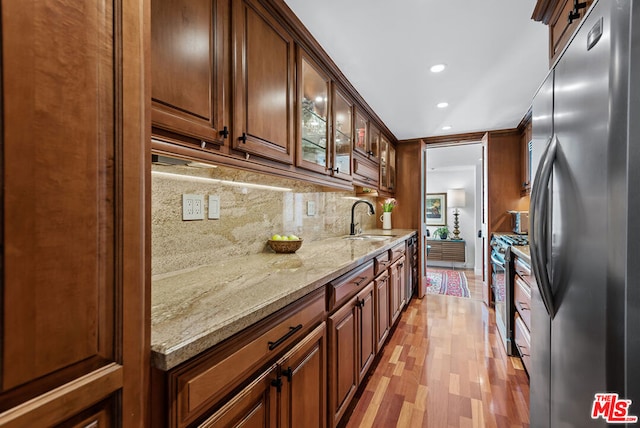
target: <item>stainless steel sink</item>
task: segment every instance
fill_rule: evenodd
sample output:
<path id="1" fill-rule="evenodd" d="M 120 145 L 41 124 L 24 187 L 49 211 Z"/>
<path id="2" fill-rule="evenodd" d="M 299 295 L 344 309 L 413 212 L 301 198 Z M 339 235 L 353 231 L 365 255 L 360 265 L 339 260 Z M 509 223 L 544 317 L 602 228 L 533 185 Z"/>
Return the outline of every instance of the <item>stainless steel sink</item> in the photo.
<path id="1" fill-rule="evenodd" d="M 378 241 L 382 241 L 395 238 L 398 235 L 381 235 L 367 234 L 364 234 L 360 235 L 348 235 L 344 237 L 344 239 L 355 240 L 361 240 Z"/>

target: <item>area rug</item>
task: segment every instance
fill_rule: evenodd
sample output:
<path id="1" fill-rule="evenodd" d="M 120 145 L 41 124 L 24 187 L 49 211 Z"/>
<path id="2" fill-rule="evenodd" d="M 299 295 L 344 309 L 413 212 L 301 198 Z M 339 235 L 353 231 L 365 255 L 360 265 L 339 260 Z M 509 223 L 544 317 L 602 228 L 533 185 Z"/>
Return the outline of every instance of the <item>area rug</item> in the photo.
<path id="1" fill-rule="evenodd" d="M 468 286 L 467 279 L 464 273 L 465 272 L 442 269 L 427 268 L 427 294 L 437 294 L 450 296 L 470 298 L 470 292 Z"/>

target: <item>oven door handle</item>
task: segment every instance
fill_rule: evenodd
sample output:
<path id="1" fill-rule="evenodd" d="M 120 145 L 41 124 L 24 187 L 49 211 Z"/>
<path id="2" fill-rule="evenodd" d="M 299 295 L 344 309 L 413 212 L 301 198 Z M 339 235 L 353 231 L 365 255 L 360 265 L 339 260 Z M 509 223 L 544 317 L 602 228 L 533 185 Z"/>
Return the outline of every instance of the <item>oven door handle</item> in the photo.
<path id="1" fill-rule="evenodd" d="M 495 257 L 494 254 L 491 254 L 491 261 L 492 263 L 497 265 L 504 269 L 505 267 L 505 262 Z"/>

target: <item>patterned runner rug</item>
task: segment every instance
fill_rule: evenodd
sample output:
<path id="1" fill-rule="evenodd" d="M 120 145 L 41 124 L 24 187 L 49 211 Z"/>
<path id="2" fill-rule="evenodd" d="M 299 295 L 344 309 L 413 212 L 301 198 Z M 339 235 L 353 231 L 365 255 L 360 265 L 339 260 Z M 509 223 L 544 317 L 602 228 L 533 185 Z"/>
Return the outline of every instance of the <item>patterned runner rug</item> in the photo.
<path id="1" fill-rule="evenodd" d="M 471 298 L 466 277 L 464 273 L 465 272 L 442 269 L 427 268 L 427 294 L 438 294 L 459 297 Z"/>

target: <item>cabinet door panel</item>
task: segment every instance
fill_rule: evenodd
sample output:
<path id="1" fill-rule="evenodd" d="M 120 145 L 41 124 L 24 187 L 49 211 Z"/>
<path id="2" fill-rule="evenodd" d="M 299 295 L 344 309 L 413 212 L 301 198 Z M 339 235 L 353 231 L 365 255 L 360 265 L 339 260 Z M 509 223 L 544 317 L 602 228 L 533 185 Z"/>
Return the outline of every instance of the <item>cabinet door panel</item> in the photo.
<path id="1" fill-rule="evenodd" d="M 389 310 L 389 276 L 386 272 L 376 279 L 375 284 L 376 292 L 375 296 L 376 308 L 376 325 L 377 353 L 381 350 L 389 332 L 390 323 L 389 322 L 390 317 Z"/>
<path id="2" fill-rule="evenodd" d="M 151 9 L 152 19 L 151 71 L 152 77 L 153 125 L 173 132 L 208 141 L 221 142 L 219 131 L 221 127 L 222 101 L 224 96 L 223 85 L 226 76 L 223 71 L 226 59 L 223 54 L 228 52 L 223 43 L 222 26 L 222 10 L 223 0 L 153 0 Z"/>
<path id="3" fill-rule="evenodd" d="M 31 2 L 28 8 L 20 1 L 2 1 L 3 95 L 3 227 L 4 231 L 1 384 L 3 392 L 38 379 L 38 383 L 28 386 L 27 398 L 59 385 L 115 359 L 114 342 L 116 297 L 114 245 L 115 239 L 115 153 L 118 142 L 116 116 L 116 77 L 120 74 L 114 62 L 117 43 L 114 33 L 114 2 Z"/>
<path id="4" fill-rule="evenodd" d="M 282 420 L 280 426 L 284 428 L 309 427 L 326 428 L 326 352 L 325 337 L 326 328 L 324 323 L 311 333 L 292 350 L 286 355 L 281 363 L 284 383 L 281 400 L 281 414 Z"/>
<path id="5" fill-rule="evenodd" d="M 234 397 L 224 406 L 199 426 L 203 428 L 223 427 L 246 428 L 265 428 L 276 427 L 277 405 L 276 388 L 272 386 L 272 382 L 276 377 L 276 366 L 274 365 L 262 374 L 249 385 Z"/>
<path id="6" fill-rule="evenodd" d="M 329 317 L 330 368 L 329 375 L 329 414 L 334 418 L 332 426 L 338 422 L 356 391 L 358 374 L 357 365 L 357 343 L 358 339 L 357 326 L 357 312 L 356 299 L 354 298 Z"/>
<path id="7" fill-rule="evenodd" d="M 359 351 L 359 382 L 363 379 L 365 375 L 372 363 L 375 356 L 375 345 L 376 347 L 375 334 L 374 301 L 373 294 L 374 283 L 372 282 L 357 296 L 360 300 L 360 307 L 359 326 L 360 330 Z"/>
<path id="8" fill-rule="evenodd" d="M 240 0 L 233 3 L 234 43 L 234 62 L 235 90 L 233 124 L 235 130 L 233 147 L 242 151 L 289 164 L 293 164 L 293 109 L 294 43 L 292 38 L 280 24 L 255 0 Z"/>
<path id="9" fill-rule="evenodd" d="M 333 99 L 333 146 L 333 176 L 344 179 L 351 180 L 351 169 L 353 129 L 353 103 L 346 98 L 340 91 L 335 89 Z"/>

